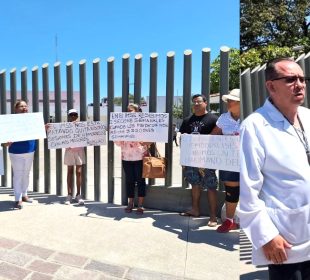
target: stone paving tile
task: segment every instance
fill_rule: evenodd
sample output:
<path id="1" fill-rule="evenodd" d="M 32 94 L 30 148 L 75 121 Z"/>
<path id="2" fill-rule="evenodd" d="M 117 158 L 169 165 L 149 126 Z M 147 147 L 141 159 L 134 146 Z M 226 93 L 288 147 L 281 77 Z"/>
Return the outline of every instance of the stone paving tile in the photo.
<path id="1" fill-rule="evenodd" d="M 13 240 L 12 240 L 0 237 L 0 248 L 9 249 L 11 249 L 15 247 L 21 243 Z"/>
<path id="2" fill-rule="evenodd" d="M 132 280 L 184 280 L 184 277 L 179 277 L 172 275 L 164 274 L 156 272 L 148 271 L 140 269 L 133 268 L 129 270 L 125 276 L 125 279 Z"/>
<path id="3" fill-rule="evenodd" d="M 3 253 L 0 253 L 0 259 L 3 261 L 20 266 L 24 266 L 31 261 L 33 257 L 29 255 L 16 251 L 7 251 Z"/>
<path id="4" fill-rule="evenodd" d="M 39 260 L 34 260 L 27 268 L 35 271 L 47 274 L 55 274 L 57 271 L 61 266 L 58 264 L 53 263 L 45 261 Z"/>
<path id="5" fill-rule="evenodd" d="M 51 257 L 50 260 L 52 260 L 58 263 L 63 264 L 74 266 L 83 267 L 86 263 L 88 260 L 87 258 L 70 254 L 62 253 L 57 253 Z"/>
<path id="6" fill-rule="evenodd" d="M 90 263 L 85 266 L 85 269 L 92 270 L 100 271 L 104 273 L 105 275 L 110 276 L 115 276 L 121 278 L 122 278 L 128 269 L 127 267 L 118 266 L 104 263 L 92 260 Z"/>
<path id="7" fill-rule="evenodd" d="M 98 272 L 80 269 L 75 267 L 63 266 L 55 273 L 53 280 L 94 280 L 101 279 L 102 274 Z"/>
<path id="8" fill-rule="evenodd" d="M 25 279 L 26 276 L 32 272 L 30 271 L 11 264 L 5 263 L 0 263 L 0 277 L 11 280 L 21 280 Z"/>
<path id="9" fill-rule="evenodd" d="M 40 273 L 37 272 L 33 272 L 30 277 L 31 278 L 27 278 L 27 280 L 53 280 L 53 276 Z"/>
<path id="10" fill-rule="evenodd" d="M 16 248 L 15 250 L 18 251 L 29 254 L 35 256 L 37 256 L 43 259 L 46 259 L 54 253 L 54 251 L 40 247 L 27 244 L 22 244 L 22 245 Z"/>

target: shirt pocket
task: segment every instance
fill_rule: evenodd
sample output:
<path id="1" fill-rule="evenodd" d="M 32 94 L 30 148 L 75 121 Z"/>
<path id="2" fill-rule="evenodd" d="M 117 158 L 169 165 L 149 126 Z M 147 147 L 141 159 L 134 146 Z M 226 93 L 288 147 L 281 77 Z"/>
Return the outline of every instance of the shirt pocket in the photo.
<path id="1" fill-rule="evenodd" d="M 281 236 L 283 236 L 289 243 L 293 244 L 298 244 L 303 243 L 310 240 L 310 205 L 306 205 L 299 208 L 293 209 L 268 209 L 271 211 L 268 211 L 272 220 L 279 231 Z"/>

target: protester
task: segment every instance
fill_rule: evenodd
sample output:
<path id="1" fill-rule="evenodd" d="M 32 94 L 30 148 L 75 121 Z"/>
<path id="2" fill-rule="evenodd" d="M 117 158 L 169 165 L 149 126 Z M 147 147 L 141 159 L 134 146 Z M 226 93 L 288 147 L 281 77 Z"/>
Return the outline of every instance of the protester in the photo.
<path id="1" fill-rule="evenodd" d="M 265 72 L 266 85 L 269 95 L 263 106 L 244 120 L 240 130 L 241 163 L 240 168 L 240 215 L 241 226 L 253 244 L 252 260 L 255 265 L 268 265 L 270 280 L 280 280 L 310 279 L 310 159 L 309 155 L 310 123 L 310 110 L 301 106 L 305 99 L 306 78 L 300 66 L 290 58 L 279 58 L 271 61 L 267 64 Z"/>
<path id="2" fill-rule="evenodd" d="M 29 176 L 33 161 L 34 153 L 36 149 L 36 140 L 26 140 L 28 141 L 10 142 L 5 145 L 9 147 L 9 154 L 11 162 L 13 173 L 13 184 L 15 199 L 15 208 L 22 209 L 22 202 L 32 202 L 32 199 L 28 197 L 27 193 L 29 184 Z M 28 113 L 28 107 L 27 102 L 22 100 L 18 100 L 14 105 L 14 109 L 16 114 L 24 113 Z"/>
<path id="3" fill-rule="evenodd" d="M 178 145 L 177 139 L 178 127 L 177 129 L 176 124 L 173 124 L 172 127 L 173 140 L 175 143 L 177 147 Z"/>
<path id="4" fill-rule="evenodd" d="M 184 176 L 188 183 L 192 185 L 191 195 L 192 193 L 192 210 L 185 212 L 179 214 L 182 216 L 187 216 L 200 217 L 200 197 L 202 189 L 207 189 L 207 194 L 210 213 L 210 219 L 207 225 L 213 227 L 217 226 L 216 209 L 217 211 L 217 186 L 218 184 L 215 170 L 188 166 L 184 166 Z M 199 94 L 197 94 L 192 97 L 192 104 L 194 113 L 189 117 L 184 119 L 179 130 L 181 134 L 185 133 L 190 134 L 210 134 L 216 124 L 217 116 L 206 111 L 207 105 L 206 96 Z"/>
<path id="5" fill-rule="evenodd" d="M 144 210 L 143 204 L 146 193 L 146 185 L 145 178 L 142 178 L 143 157 L 147 154 L 148 147 L 150 143 L 143 142 L 123 141 L 114 141 L 115 144 L 121 147 L 122 164 L 125 174 L 126 189 L 128 200 L 128 205 L 125 209 L 125 213 L 130 213 L 134 210 L 134 205 L 135 185 L 137 185 L 138 191 L 138 207 L 135 214 L 143 214 Z M 132 103 L 130 103 L 127 108 L 128 112 L 140 112 L 142 111 L 139 105 Z"/>
<path id="6" fill-rule="evenodd" d="M 76 191 L 75 201 L 80 205 L 84 205 L 84 201 L 81 195 L 82 173 L 82 165 L 85 164 L 85 154 L 84 147 L 73 147 L 71 148 L 66 148 L 64 158 L 64 164 L 67 165 L 67 190 L 68 194 L 65 201 L 65 205 L 70 205 L 73 200 L 73 182 L 74 166 L 75 168 L 77 193 Z M 77 121 L 78 117 L 78 111 L 75 109 L 70 109 L 68 112 L 68 121 L 73 122 Z"/>
<path id="7" fill-rule="evenodd" d="M 237 229 L 238 225 L 234 222 L 234 218 L 235 212 L 239 199 L 240 186 L 239 185 L 239 172 L 235 172 L 220 170 L 220 177 L 224 184 L 226 197 L 225 195 L 226 220 L 217 228 L 217 232 L 222 233 L 226 233 L 233 229 Z M 227 108 L 228 112 L 221 114 L 216 124 L 216 127 L 212 130 L 211 134 L 220 135 L 239 135 L 240 123 L 240 89 L 234 89 L 227 95 L 223 95 L 222 100 L 227 103 Z"/>

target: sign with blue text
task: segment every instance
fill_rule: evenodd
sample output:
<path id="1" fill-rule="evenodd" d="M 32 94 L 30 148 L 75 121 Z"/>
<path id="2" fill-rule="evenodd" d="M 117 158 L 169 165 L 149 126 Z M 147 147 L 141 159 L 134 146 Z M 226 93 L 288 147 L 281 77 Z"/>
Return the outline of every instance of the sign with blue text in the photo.
<path id="1" fill-rule="evenodd" d="M 168 137 L 169 113 L 155 113 L 139 112 L 135 113 L 129 112 L 124 112 L 118 113 L 113 111 L 110 116 L 109 139 L 111 141 L 133 141 L 156 142 L 168 142 Z"/>
<path id="2" fill-rule="evenodd" d="M 181 145 L 180 164 L 183 166 L 188 166 L 213 169 L 230 171 L 239 172 L 240 168 L 239 155 L 239 136 L 215 135 L 185 134 L 181 134 Z"/>
<path id="3" fill-rule="evenodd" d="M 50 123 L 47 131 L 48 147 L 49 149 L 68 148 L 91 146 L 97 146 L 101 145 L 106 144 L 106 126 L 104 122 L 98 121 L 85 121 L 83 122 L 74 122 L 54 123 Z"/>

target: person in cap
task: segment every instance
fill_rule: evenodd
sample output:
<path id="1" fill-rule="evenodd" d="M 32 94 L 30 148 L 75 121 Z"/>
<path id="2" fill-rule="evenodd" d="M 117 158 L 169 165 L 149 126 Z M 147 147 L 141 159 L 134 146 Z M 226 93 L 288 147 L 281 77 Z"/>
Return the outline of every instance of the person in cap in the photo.
<path id="1" fill-rule="evenodd" d="M 234 229 L 238 229 L 238 224 L 235 223 L 234 218 L 235 213 L 239 198 L 240 189 L 239 182 L 240 173 L 238 172 L 220 170 L 220 179 L 223 183 L 225 187 L 225 219 L 222 224 L 217 228 L 217 232 L 222 233 L 226 233 Z M 212 130 L 211 134 L 216 135 L 234 135 L 238 136 L 240 127 L 240 89 L 232 89 L 229 94 L 222 96 L 222 100 L 227 104 L 227 108 L 228 112 L 221 114 L 218 120 L 217 119 L 216 127 Z"/>
<path id="2" fill-rule="evenodd" d="M 82 165 L 85 164 L 85 156 L 84 147 L 73 147 L 71 148 L 66 148 L 64 156 L 64 164 L 67 165 L 67 189 L 68 193 L 65 202 L 66 205 L 70 205 L 73 200 L 73 184 L 74 166 L 75 168 L 76 179 L 76 183 L 77 191 L 75 197 L 75 201 L 80 205 L 84 205 L 84 201 L 82 198 L 81 194 L 82 172 Z M 68 121 L 73 122 L 77 121 L 78 117 L 78 111 L 75 109 L 70 109 L 68 112 Z"/>
<path id="3" fill-rule="evenodd" d="M 240 202 L 238 212 L 241 227 L 249 238 L 253 246 L 252 253 L 252 263 L 256 265 L 268 265 L 269 280 L 285 280 L 310 279 L 310 146 L 310 110 L 302 105 L 306 96 L 306 81 L 310 79 L 305 77 L 303 69 L 292 58 L 277 58 L 267 63 L 265 73 L 265 84 L 269 94 L 264 104 L 242 122 L 240 130 Z"/>

